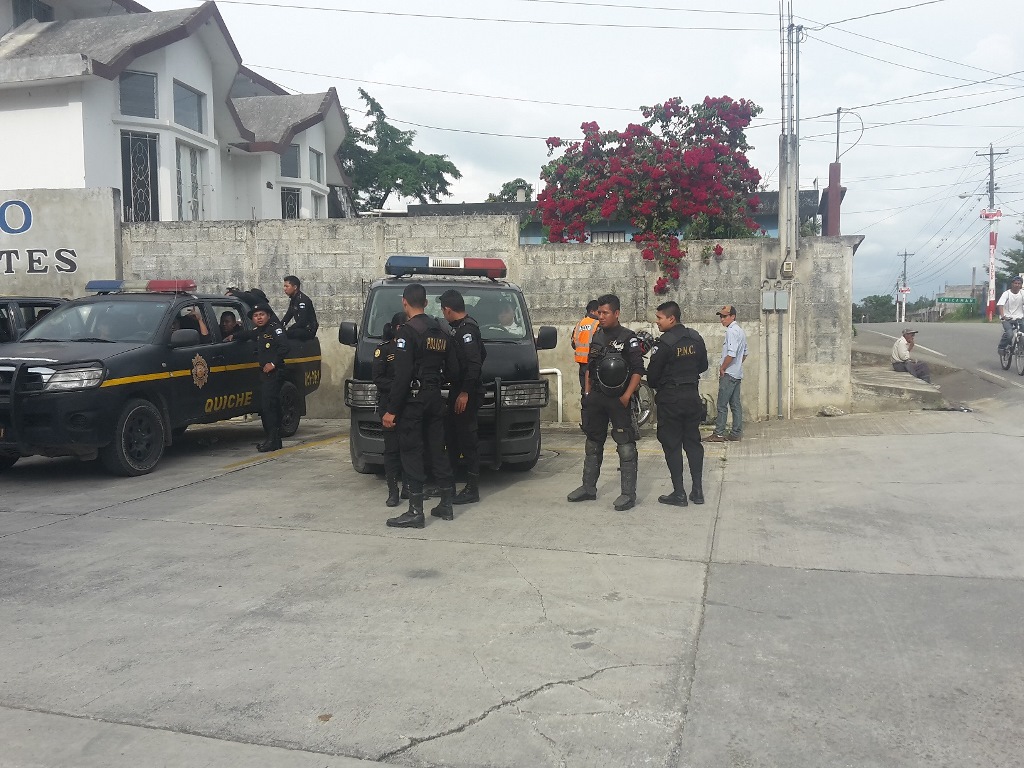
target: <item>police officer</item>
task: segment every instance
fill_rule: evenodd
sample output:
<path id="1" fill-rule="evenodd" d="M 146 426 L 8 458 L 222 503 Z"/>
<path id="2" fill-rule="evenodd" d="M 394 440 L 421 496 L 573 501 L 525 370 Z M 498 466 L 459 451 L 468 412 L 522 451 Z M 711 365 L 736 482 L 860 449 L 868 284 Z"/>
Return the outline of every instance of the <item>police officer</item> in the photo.
<path id="1" fill-rule="evenodd" d="M 642 347 L 635 333 L 619 324 L 620 302 L 618 296 L 607 294 L 598 298 L 598 329 L 591 340 L 588 368 L 585 377 L 582 411 L 582 424 L 586 437 L 583 484 L 567 496 L 569 502 L 597 499 L 596 487 L 603 458 L 603 450 L 610 421 L 619 458 L 621 492 L 614 502 L 614 508 L 620 512 L 635 506 L 638 457 L 635 432 L 629 406 L 631 396 L 638 386 L 644 372 Z"/>
<path id="2" fill-rule="evenodd" d="M 384 341 L 375 349 L 372 365 L 372 380 L 377 390 L 377 415 L 382 418 L 387 410 L 392 384 L 395 374 L 395 337 L 406 319 L 403 311 L 395 314 L 391 322 L 385 324 L 383 331 Z M 398 481 L 402 474 L 398 431 L 394 428 L 383 430 L 385 475 L 388 489 L 386 506 L 391 507 L 399 506 L 400 494 Z"/>
<path id="3" fill-rule="evenodd" d="M 251 330 L 236 331 L 233 336 L 233 340 L 253 340 L 255 344 L 255 354 L 260 368 L 261 396 L 261 416 L 266 439 L 256 446 L 259 452 L 279 451 L 282 447 L 280 429 L 282 416 L 281 407 L 281 390 L 285 380 L 285 358 L 289 351 L 289 345 L 284 330 L 276 319 L 272 319 L 272 310 L 268 303 L 258 303 L 249 314 L 256 327 Z"/>
<path id="4" fill-rule="evenodd" d="M 285 294 L 289 297 L 289 307 L 282 321 L 282 325 L 287 326 L 288 322 L 294 319 L 295 324 L 286 329 L 287 337 L 299 340 L 308 340 L 314 338 L 319 327 L 314 307 L 312 302 L 307 295 L 301 292 L 299 278 L 293 275 L 288 275 L 283 278 L 283 286 Z"/>
<path id="5" fill-rule="evenodd" d="M 386 520 L 389 527 L 423 528 L 425 523 L 423 512 L 423 487 L 426 476 L 424 465 L 424 450 L 428 451 L 434 477 L 441 489 L 441 501 L 430 513 L 445 520 L 453 520 L 452 499 L 452 474 L 444 446 L 443 434 L 445 405 L 441 393 L 442 375 L 449 348 L 449 337 L 434 319 L 425 314 L 426 292 L 422 284 L 412 283 L 404 289 L 402 299 L 403 309 L 407 319 L 398 332 L 395 342 L 395 374 L 382 424 L 385 429 L 393 429 L 397 425 L 403 474 L 409 485 L 409 508 L 403 515 Z"/>
<path id="6" fill-rule="evenodd" d="M 690 498 L 697 504 L 703 504 L 702 476 L 704 452 L 699 429 L 704 410 L 698 387 L 700 374 L 709 369 L 708 354 L 704 340 L 695 330 L 687 328 L 680 323 L 680 308 L 676 302 L 670 301 L 657 306 L 656 321 L 662 334 L 653 349 L 647 373 L 647 381 L 656 391 L 656 402 L 658 413 L 657 437 L 662 446 L 672 483 L 673 493 L 658 497 L 660 503 L 681 506 L 688 505 L 683 479 L 683 452 L 685 452 L 690 471 L 692 487 Z"/>
<path id="7" fill-rule="evenodd" d="M 445 318 L 452 329 L 452 350 L 454 354 L 454 364 L 450 373 L 450 392 L 445 423 L 445 431 L 450 463 L 454 465 L 460 454 L 464 458 L 467 475 L 467 484 L 453 499 L 453 504 L 465 504 L 479 501 L 479 482 L 480 466 L 478 444 L 478 413 L 482 397 L 482 367 L 486 354 L 477 321 L 467 314 L 464 298 L 458 290 L 450 289 L 441 294 L 439 302 Z"/>

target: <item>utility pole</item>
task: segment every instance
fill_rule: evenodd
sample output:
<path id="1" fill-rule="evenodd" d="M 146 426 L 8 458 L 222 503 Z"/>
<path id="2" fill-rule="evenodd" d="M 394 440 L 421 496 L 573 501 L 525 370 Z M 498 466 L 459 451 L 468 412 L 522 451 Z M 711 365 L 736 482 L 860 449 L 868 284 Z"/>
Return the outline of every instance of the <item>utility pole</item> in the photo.
<path id="1" fill-rule="evenodd" d="M 898 288 L 898 296 L 900 303 L 898 306 L 902 308 L 902 312 L 898 312 L 898 322 L 906 322 L 906 310 L 907 298 L 909 293 L 909 289 L 907 285 L 907 257 L 915 254 L 908 254 L 905 249 L 902 255 L 903 261 L 902 288 Z M 902 318 L 899 317 L 902 313 Z"/>
<path id="2" fill-rule="evenodd" d="M 900 292 L 899 294 L 900 283 L 898 278 L 895 285 L 896 301 L 896 322 L 899 323 L 900 321 L 900 306 L 899 302 Z"/>
<path id="3" fill-rule="evenodd" d="M 797 258 L 798 254 L 800 221 L 799 216 L 799 49 L 804 33 L 804 27 L 793 23 L 792 0 L 786 0 L 784 9 L 780 1 L 780 39 L 782 58 L 781 84 L 782 108 L 782 129 L 779 146 L 780 187 L 779 198 L 779 224 L 781 255 L 784 260 Z"/>
<path id="4" fill-rule="evenodd" d="M 994 159 L 996 155 L 1007 155 L 1009 151 L 995 152 L 991 143 L 987 153 L 976 153 L 977 156 L 989 156 L 989 179 L 988 188 L 989 204 L 987 209 L 982 210 L 981 218 L 989 220 L 989 273 L 988 296 L 986 315 L 989 322 L 993 320 L 995 308 L 995 255 L 998 232 L 998 223 L 1001 216 L 1001 210 L 996 209 L 994 197 L 995 192 L 994 169 Z"/>

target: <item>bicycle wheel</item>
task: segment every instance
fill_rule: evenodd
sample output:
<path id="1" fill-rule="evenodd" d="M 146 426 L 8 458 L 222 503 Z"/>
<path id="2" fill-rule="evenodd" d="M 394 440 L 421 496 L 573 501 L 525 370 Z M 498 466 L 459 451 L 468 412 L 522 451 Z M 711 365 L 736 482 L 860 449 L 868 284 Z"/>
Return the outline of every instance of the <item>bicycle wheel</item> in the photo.
<path id="1" fill-rule="evenodd" d="M 633 396 L 634 411 L 638 425 L 643 426 L 650 418 L 652 414 L 654 405 L 654 395 L 647 383 L 642 381 Z"/>
<path id="2" fill-rule="evenodd" d="M 1016 342 L 1014 354 L 1016 358 L 1016 370 L 1019 376 L 1024 376 L 1024 338 L 1018 336 Z"/>
<path id="3" fill-rule="evenodd" d="M 1005 348 L 999 351 L 1000 364 L 1003 370 L 1007 370 L 1010 368 L 1013 356 L 1013 349 L 1012 344 L 1008 344 Z"/>

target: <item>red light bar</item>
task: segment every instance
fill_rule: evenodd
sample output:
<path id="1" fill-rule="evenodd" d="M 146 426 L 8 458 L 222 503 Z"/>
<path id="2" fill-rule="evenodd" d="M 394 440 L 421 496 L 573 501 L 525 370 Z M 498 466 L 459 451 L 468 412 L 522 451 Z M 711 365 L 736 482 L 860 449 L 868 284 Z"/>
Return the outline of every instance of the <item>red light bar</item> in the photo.
<path id="1" fill-rule="evenodd" d="M 191 293 L 196 291 L 197 286 L 194 280 L 150 280 L 146 285 L 146 292 L 167 293 Z"/>
<path id="2" fill-rule="evenodd" d="M 421 274 L 431 275 L 474 276 L 497 279 L 506 277 L 507 269 L 503 260 L 496 258 L 468 258 L 456 256 L 416 256 L 397 255 L 388 257 L 385 267 L 385 273 L 392 276 L 416 275 Z"/>
<path id="3" fill-rule="evenodd" d="M 507 268 L 503 260 L 496 258 L 464 258 L 464 267 L 467 271 L 493 279 L 504 279 L 507 275 Z"/>

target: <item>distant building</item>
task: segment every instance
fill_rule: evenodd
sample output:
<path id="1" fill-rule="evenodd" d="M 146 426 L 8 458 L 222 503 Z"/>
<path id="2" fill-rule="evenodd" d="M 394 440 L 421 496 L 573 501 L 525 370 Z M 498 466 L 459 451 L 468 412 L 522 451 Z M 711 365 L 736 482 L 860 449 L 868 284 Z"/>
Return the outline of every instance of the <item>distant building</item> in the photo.
<path id="1" fill-rule="evenodd" d="M 0 0 L 0 89 L 0 178 L 5 189 L 79 189 L 113 187 L 121 191 L 124 221 L 298 218 L 327 218 L 331 207 L 339 215 L 353 215 L 346 181 L 335 155 L 349 128 L 334 88 L 319 94 L 293 95 L 245 67 L 215 3 L 180 10 L 153 12 L 131 0 Z"/>

